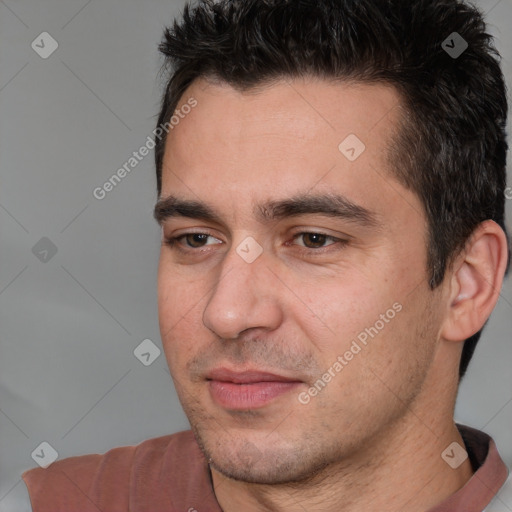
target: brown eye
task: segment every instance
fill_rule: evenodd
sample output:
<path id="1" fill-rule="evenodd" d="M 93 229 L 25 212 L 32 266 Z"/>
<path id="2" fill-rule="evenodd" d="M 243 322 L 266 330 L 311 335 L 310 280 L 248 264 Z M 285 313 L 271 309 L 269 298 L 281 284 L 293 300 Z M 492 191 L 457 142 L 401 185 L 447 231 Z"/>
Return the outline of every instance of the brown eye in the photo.
<path id="1" fill-rule="evenodd" d="M 203 242 L 206 242 L 209 236 L 208 234 L 194 233 L 190 233 L 177 238 L 179 239 L 184 237 L 187 243 L 191 242 L 190 243 L 189 247 L 195 248 L 199 247 L 203 247 Z"/>
<path id="2" fill-rule="evenodd" d="M 326 241 L 329 237 L 325 235 L 317 233 L 306 233 L 303 235 L 303 239 L 305 243 L 305 245 L 309 248 L 318 248 L 318 246 L 323 246 Z"/>
<path id="3" fill-rule="evenodd" d="M 198 233 L 192 232 L 190 233 L 186 233 L 179 236 L 168 238 L 165 239 L 164 243 L 168 246 L 183 252 L 187 252 L 189 251 L 194 252 L 194 249 L 200 249 L 207 246 L 213 244 L 204 244 L 209 238 L 215 239 L 216 238 L 207 233 Z M 184 238 L 185 243 L 181 242 Z"/>
<path id="4" fill-rule="evenodd" d="M 294 245 L 299 245 L 298 251 L 307 257 L 312 257 L 316 256 L 320 257 L 328 253 L 342 249 L 349 244 L 349 240 L 335 237 L 319 232 L 301 232 L 293 235 L 293 240 L 300 239 L 304 242 L 297 244 L 291 244 Z M 327 241 L 332 241 L 332 243 L 325 245 Z"/>
<path id="5" fill-rule="evenodd" d="M 339 239 L 322 233 L 307 232 L 297 234 L 294 238 L 302 238 L 304 241 L 304 247 L 311 249 L 317 249 L 322 248 L 327 240 L 333 240 L 334 242 L 339 241 Z"/>

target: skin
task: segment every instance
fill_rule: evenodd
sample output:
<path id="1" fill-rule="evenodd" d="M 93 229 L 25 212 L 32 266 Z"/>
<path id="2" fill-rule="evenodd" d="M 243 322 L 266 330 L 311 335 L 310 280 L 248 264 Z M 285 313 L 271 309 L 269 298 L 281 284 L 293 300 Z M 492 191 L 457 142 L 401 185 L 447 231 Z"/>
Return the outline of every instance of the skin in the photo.
<path id="1" fill-rule="evenodd" d="M 395 180 L 384 159 L 384 149 L 400 119 L 400 97 L 394 88 L 382 85 L 340 84 L 310 78 L 279 82 L 244 94 L 226 85 L 196 79 L 182 97 L 177 108 L 193 96 L 199 104 L 169 133 L 164 157 L 161 198 L 172 195 L 206 202 L 220 214 L 221 223 L 181 217 L 162 220 L 162 239 L 193 232 L 210 234 L 209 239 L 183 238 L 179 245 L 187 254 L 162 243 L 158 279 L 159 320 L 165 354 L 182 406 L 210 465 L 215 494 L 223 511 L 425 511 L 461 488 L 473 474 L 469 459 L 453 470 L 440 455 L 454 441 L 464 446 L 453 419 L 462 341 L 481 328 L 496 303 L 506 263 L 506 238 L 492 220 L 482 224 L 466 249 L 453 262 L 442 285 L 433 291 L 429 289 L 426 262 L 426 220 L 420 199 Z M 302 381 L 298 388 L 257 409 L 234 411 L 218 406 L 209 393 L 205 373 L 220 366 L 273 372 Z M 288 198 L 297 193 L 324 193 L 332 190 L 376 214 L 377 226 L 363 226 L 353 221 L 312 214 L 262 224 L 253 215 L 253 205 L 263 200 Z M 297 393 L 306 391 L 347 351 L 358 334 L 375 324 L 397 302 L 403 307 L 307 405 L 299 402 Z M 366 150 L 352 163 L 337 148 L 351 132 L 365 142 Z M 264 252 L 250 264 L 235 251 L 247 237 L 254 237 Z M 312 239 L 303 233 L 322 233 L 348 241 L 344 246 L 330 239 Z"/>

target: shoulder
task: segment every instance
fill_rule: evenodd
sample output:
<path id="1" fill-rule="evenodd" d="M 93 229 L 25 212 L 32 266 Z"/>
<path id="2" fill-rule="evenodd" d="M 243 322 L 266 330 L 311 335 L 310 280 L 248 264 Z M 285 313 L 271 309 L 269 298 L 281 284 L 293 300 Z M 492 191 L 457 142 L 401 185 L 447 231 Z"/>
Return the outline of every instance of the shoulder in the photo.
<path id="1" fill-rule="evenodd" d="M 71 457 L 54 462 L 47 468 L 37 468 L 26 471 L 22 476 L 28 488 L 34 512 L 50 510 L 55 511 L 59 510 L 87 512 L 101 510 L 124 511 L 129 509 L 130 500 L 145 499 L 149 496 L 157 500 L 155 491 L 164 474 L 166 478 L 180 472 L 188 473 L 201 470 L 203 463 L 202 456 L 191 430 L 174 434 L 146 440 L 135 446 L 116 447 L 103 454 L 91 454 Z"/>
<path id="2" fill-rule="evenodd" d="M 509 473 L 509 477 L 505 483 L 501 488 L 493 500 L 489 504 L 486 508 L 484 512 L 501 512 L 505 510 L 509 510 L 512 505 L 512 474 Z"/>

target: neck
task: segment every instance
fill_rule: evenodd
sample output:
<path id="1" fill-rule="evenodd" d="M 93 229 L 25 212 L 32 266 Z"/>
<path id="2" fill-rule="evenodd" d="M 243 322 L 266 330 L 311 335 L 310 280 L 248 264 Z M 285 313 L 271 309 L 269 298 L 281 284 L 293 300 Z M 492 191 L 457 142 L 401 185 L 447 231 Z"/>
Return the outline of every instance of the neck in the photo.
<path id="1" fill-rule="evenodd" d="M 441 453 L 454 441 L 464 448 L 464 443 L 452 419 L 452 414 L 439 414 L 435 419 L 424 417 L 411 410 L 407 417 L 392 425 L 368 446 L 354 455 L 325 468 L 307 481 L 278 485 L 263 485 L 232 480 L 212 468 L 212 479 L 217 500 L 224 512 L 243 510 L 247 512 L 283 512 L 296 511 L 298 503 L 301 510 L 331 512 L 377 511 L 381 512 L 403 510 L 410 512 L 424 512 L 444 500 L 462 487 L 473 474 L 469 458 L 454 470 L 441 458 Z M 435 404 L 431 404 L 431 411 L 435 411 Z"/>

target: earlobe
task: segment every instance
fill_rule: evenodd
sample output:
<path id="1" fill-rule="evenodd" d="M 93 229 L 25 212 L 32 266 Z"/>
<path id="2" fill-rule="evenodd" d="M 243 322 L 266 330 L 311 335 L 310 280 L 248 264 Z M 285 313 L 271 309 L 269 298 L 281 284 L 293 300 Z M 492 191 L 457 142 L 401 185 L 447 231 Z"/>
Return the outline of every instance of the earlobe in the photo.
<path id="1" fill-rule="evenodd" d="M 450 341 L 464 341 L 482 328 L 490 315 L 498 300 L 505 272 L 508 256 L 508 247 L 506 235 L 499 225 L 493 221 L 489 220 L 480 224 L 474 232 L 453 268 L 451 275 L 451 295 L 448 300 L 448 309 L 446 318 L 440 333 L 443 338 Z"/>

